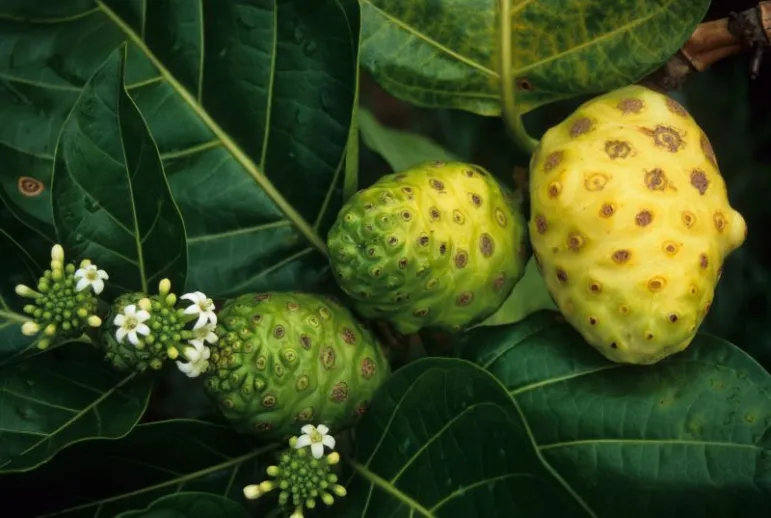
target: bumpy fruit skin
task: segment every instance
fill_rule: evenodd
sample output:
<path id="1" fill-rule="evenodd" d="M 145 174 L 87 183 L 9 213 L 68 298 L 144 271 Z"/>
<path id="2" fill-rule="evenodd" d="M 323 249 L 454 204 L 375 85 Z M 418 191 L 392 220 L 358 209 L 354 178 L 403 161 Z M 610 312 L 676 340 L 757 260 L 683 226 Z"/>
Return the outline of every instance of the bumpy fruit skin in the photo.
<path id="1" fill-rule="evenodd" d="M 227 301 L 218 315 L 218 342 L 212 346 L 211 367 L 205 376 L 205 389 L 234 428 L 242 432 L 272 439 L 297 434 L 305 424 L 325 424 L 334 430 L 355 422 L 366 410 L 373 395 L 391 372 L 378 339 L 357 321 L 350 311 L 331 298 L 309 293 L 285 292 L 246 294 Z"/>
<path id="2" fill-rule="evenodd" d="M 356 303 L 356 307 L 364 317 L 388 320 L 401 333 L 408 334 L 427 328 L 457 331 L 480 322 L 500 308 L 524 273 L 527 241 L 526 222 L 512 193 L 481 167 L 459 162 L 432 162 L 383 177 L 372 186 L 355 194 L 342 209 L 328 236 L 332 269 L 339 285 Z"/>
<path id="3" fill-rule="evenodd" d="M 709 310 L 724 259 L 745 241 L 747 228 L 743 217 L 728 204 L 726 187 L 709 140 L 691 116 L 675 100 L 640 86 L 629 86 L 590 100 L 545 134 L 531 162 L 531 215 L 529 227 L 533 250 L 552 296 L 564 316 L 590 344 L 615 363 L 653 364 L 688 347 Z"/>

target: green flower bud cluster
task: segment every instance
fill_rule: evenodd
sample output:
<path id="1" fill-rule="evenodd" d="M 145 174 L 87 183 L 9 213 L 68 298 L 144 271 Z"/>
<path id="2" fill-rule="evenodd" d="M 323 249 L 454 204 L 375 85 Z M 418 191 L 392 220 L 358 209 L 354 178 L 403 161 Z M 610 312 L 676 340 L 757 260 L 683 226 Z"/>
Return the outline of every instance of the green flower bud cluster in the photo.
<path id="1" fill-rule="evenodd" d="M 105 351 L 105 357 L 118 371 L 133 371 L 143 372 L 148 369 L 159 370 L 167 358 L 176 359 L 181 353 L 194 347 L 187 342 L 194 338 L 194 332 L 186 329 L 186 325 L 196 317 L 184 314 L 184 309 L 177 307 L 178 297 L 170 291 L 171 287 L 169 279 L 164 279 L 159 283 L 157 295 L 149 296 L 139 292 L 123 294 L 113 302 L 107 320 L 113 325 L 102 330 L 102 345 Z"/>
<path id="2" fill-rule="evenodd" d="M 266 472 L 274 480 L 267 480 L 257 484 L 246 486 L 243 490 L 244 496 L 248 499 L 256 499 L 274 490 L 279 490 L 278 500 L 280 505 L 295 508 L 291 518 L 304 518 L 303 509 L 315 509 L 318 498 L 327 506 L 333 505 L 335 499 L 333 495 L 343 498 L 346 494 L 346 489 L 338 483 L 338 476 L 332 471 L 332 467 L 340 462 L 340 456 L 336 451 L 318 459 L 313 456 L 309 448 L 296 448 L 298 437 L 292 437 L 289 441 L 290 448 L 280 454 L 279 463 L 268 467 Z"/>
<path id="3" fill-rule="evenodd" d="M 97 315 L 98 299 L 93 292 L 101 292 L 103 283 L 98 274 L 106 275 L 87 260 L 80 262 L 80 269 L 76 269 L 74 263 L 64 264 L 64 249 L 58 244 L 52 248 L 50 267 L 38 281 L 36 290 L 24 285 L 17 285 L 16 292 L 19 296 L 29 299 L 30 303 L 24 306 L 23 311 L 32 318 L 22 325 L 22 333 L 28 336 L 34 336 L 42 333 L 42 337 L 37 341 L 37 348 L 46 350 L 52 343 L 80 338 L 89 327 L 98 328 L 103 320 Z M 85 278 L 93 274 L 95 280 L 92 282 Z"/>

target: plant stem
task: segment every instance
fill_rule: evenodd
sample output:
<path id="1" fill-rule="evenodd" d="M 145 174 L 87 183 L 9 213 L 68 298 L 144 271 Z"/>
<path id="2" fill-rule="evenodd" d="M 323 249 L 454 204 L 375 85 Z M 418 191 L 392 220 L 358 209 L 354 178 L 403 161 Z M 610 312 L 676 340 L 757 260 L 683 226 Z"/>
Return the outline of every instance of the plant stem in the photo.
<path id="1" fill-rule="evenodd" d="M 512 35 L 510 7 L 511 0 L 500 0 L 500 46 L 499 53 L 501 57 L 500 72 L 501 95 L 503 108 L 503 116 L 510 136 L 519 147 L 528 154 L 532 154 L 538 145 L 538 141 L 530 136 L 525 129 L 520 112 L 516 104 L 515 91 L 512 74 Z"/>

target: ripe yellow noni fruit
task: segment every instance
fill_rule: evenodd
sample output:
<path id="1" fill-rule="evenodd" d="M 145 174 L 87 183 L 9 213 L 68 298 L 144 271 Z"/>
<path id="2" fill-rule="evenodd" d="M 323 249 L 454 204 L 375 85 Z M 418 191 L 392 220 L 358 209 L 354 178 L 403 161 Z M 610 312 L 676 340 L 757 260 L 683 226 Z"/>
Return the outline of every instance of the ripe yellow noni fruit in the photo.
<path id="1" fill-rule="evenodd" d="M 587 101 L 561 123 L 547 131 L 532 158 L 530 177 L 531 214 L 529 228 L 534 254 L 553 299 L 568 322 L 595 348 L 614 363 L 653 364 L 688 347 L 710 308 L 724 259 L 746 240 L 747 228 L 743 217 L 729 205 L 725 184 L 708 138 L 687 111 L 676 100 L 635 84 Z"/>

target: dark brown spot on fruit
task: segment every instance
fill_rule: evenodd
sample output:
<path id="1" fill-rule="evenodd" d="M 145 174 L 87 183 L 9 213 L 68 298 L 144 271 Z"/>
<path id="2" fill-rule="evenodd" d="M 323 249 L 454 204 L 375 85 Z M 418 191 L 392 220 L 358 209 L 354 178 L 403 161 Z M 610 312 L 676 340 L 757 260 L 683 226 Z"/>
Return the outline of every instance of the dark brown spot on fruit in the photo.
<path id="1" fill-rule="evenodd" d="M 428 246 L 429 242 L 430 241 L 429 236 L 424 234 L 425 235 L 421 235 L 418 239 L 418 244 L 419 246 L 424 247 Z"/>
<path id="2" fill-rule="evenodd" d="M 283 338 L 285 334 L 285 330 L 283 326 L 279 325 L 274 328 L 274 329 L 273 333 L 274 337 L 278 339 Z"/>
<path id="3" fill-rule="evenodd" d="M 425 286 L 426 286 L 426 289 L 431 290 L 435 288 L 438 284 L 438 280 L 435 278 L 433 278 L 428 280 Z"/>
<path id="4" fill-rule="evenodd" d="M 505 214 L 502 210 L 496 208 L 495 213 L 495 217 L 498 224 L 502 227 L 506 227 L 507 223 L 507 218 Z"/>
<path id="5" fill-rule="evenodd" d="M 570 136 L 574 138 L 587 133 L 592 129 L 592 120 L 586 117 L 581 117 L 574 121 L 570 128 Z"/>
<path id="6" fill-rule="evenodd" d="M 366 413 L 368 409 L 368 405 L 367 402 L 364 402 L 357 406 L 357 407 L 355 411 L 355 416 L 360 417 Z"/>
<path id="7" fill-rule="evenodd" d="M 724 215 L 720 212 L 716 212 L 713 217 L 715 226 L 719 233 L 723 233 L 727 225 L 727 221 Z"/>
<path id="8" fill-rule="evenodd" d="M 603 217 L 611 217 L 615 212 L 613 205 L 609 204 L 603 204 L 600 210 L 600 216 Z"/>
<path id="9" fill-rule="evenodd" d="M 309 336 L 305 335 L 301 335 L 300 338 L 301 345 L 305 350 L 309 350 L 311 348 L 312 344 L 312 340 Z"/>
<path id="10" fill-rule="evenodd" d="M 398 262 L 398 267 L 401 269 L 405 269 L 408 265 L 408 260 L 406 257 L 402 257 Z"/>
<path id="11" fill-rule="evenodd" d="M 457 306 L 465 306 L 469 304 L 473 301 L 473 293 L 470 291 L 465 291 L 457 296 L 456 301 Z"/>
<path id="12" fill-rule="evenodd" d="M 480 207 L 482 204 L 482 197 L 475 193 L 470 193 L 469 198 L 472 204 L 476 207 Z"/>
<path id="13" fill-rule="evenodd" d="M 551 182 L 548 186 L 548 196 L 553 199 L 558 197 L 561 192 L 562 188 L 561 184 L 562 183 L 554 181 L 556 182 Z"/>
<path id="14" fill-rule="evenodd" d="M 430 218 L 434 221 L 435 221 L 439 220 L 440 216 L 440 212 L 437 208 L 433 207 L 429 210 L 429 212 Z"/>
<path id="15" fill-rule="evenodd" d="M 470 178 L 474 176 L 474 171 L 470 169 L 465 169 L 467 170 L 464 170 L 465 175 Z"/>
<path id="16" fill-rule="evenodd" d="M 691 286 L 689 290 L 689 293 L 693 296 L 697 295 L 698 294 L 698 290 L 696 286 Z"/>
<path id="17" fill-rule="evenodd" d="M 654 336 L 652 333 L 648 332 L 645 334 L 645 338 L 650 341 L 651 340 L 653 340 Z"/>
<path id="18" fill-rule="evenodd" d="M 453 211 L 453 220 L 456 224 L 463 225 L 465 221 L 465 217 L 463 215 L 459 210 L 455 209 Z"/>
<path id="19" fill-rule="evenodd" d="M 657 292 L 662 290 L 666 285 L 666 280 L 663 278 L 658 276 L 649 280 L 647 284 L 648 289 L 652 292 Z"/>
<path id="20" fill-rule="evenodd" d="M 419 318 L 423 318 L 428 315 L 429 311 L 427 308 L 422 308 L 415 310 L 413 313 L 413 315 Z"/>
<path id="21" fill-rule="evenodd" d="M 631 98 L 627 98 L 620 100 L 615 107 L 625 115 L 631 113 L 639 113 L 644 109 L 644 104 L 642 100 Z"/>
<path id="22" fill-rule="evenodd" d="M 479 247 L 481 252 L 484 257 L 489 257 L 493 255 L 495 248 L 495 244 L 493 239 L 488 233 L 483 233 L 480 238 Z"/>
<path id="23" fill-rule="evenodd" d="M 375 267 L 370 270 L 371 277 L 379 277 L 382 272 L 382 269 L 379 267 Z"/>
<path id="24" fill-rule="evenodd" d="M 567 243 L 567 247 L 571 250 L 575 252 L 579 251 L 584 245 L 585 241 L 583 237 L 577 232 L 571 232 L 568 236 Z"/>
<path id="25" fill-rule="evenodd" d="M 501 273 L 494 279 L 493 284 L 493 290 L 496 292 L 500 292 L 503 287 L 504 287 L 506 279 L 506 275 L 505 273 Z"/>
<path id="26" fill-rule="evenodd" d="M 629 313 L 629 307 L 625 305 L 621 305 L 619 308 L 619 311 L 620 313 L 625 315 Z"/>
<path id="27" fill-rule="evenodd" d="M 277 401 L 277 399 L 275 395 L 271 394 L 266 394 L 262 399 L 261 403 L 263 407 L 270 408 L 276 405 Z"/>
<path id="28" fill-rule="evenodd" d="M 648 225 L 652 222 L 653 217 L 650 211 L 644 210 L 637 213 L 635 218 L 635 222 L 637 226 L 644 227 Z"/>
<path id="29" fill-rule="evenodd" d="M 709 183 L 709 182 L 703 170 L 696 169 L 691 172 L 690 177 L 690 184 L 694 187 L 699 191 L 700 195 L 704 195 L 706 193 Z"/>
<path id="30" fill-rule="evenodd" d="M 444 185 L 441 181 L 434 179 L 430 179 L 429 181 L 429 185 L 434 189 L 438 191 L 442 191 L 444 189 Z"/>
<path id="31" fill-rule="evenodd" d="M 656 146 L 663 148 L 673 153 L 679 151 L 680 148 L 684 146 L 684 142 L 678 132 L 673 128 L 668 126 L 658 125 L 652 132 L 649 130 L 643 130 L 652 137 Z"/>
<path id="32" fill-rule="evenodd" d="M 593 326 L 596 325 L 597 321 L 598 320 L 594 317 L 589 317 L 588 322 L 589 320 L 589 324 Z"/>
<path id="33" fill-rule="evenodd" d="M 256 314 L 251 317 L 251 322 L 253 326 L 255 326 L 259 325 L 262 320 L 262 315 L 258 314 Z"/>
<path id="34" fill-rule="evenodd" d="M 459 250 L 456 255 L 454 261 L 456 268 L 462 269 L 467 265 L 468 257 L 467 252 L 463 250 Z"/>
<path id="35" fill-rule="evenodd" d="M 401 216 L 404 221 L 410 221 L 412 218 L 412 216 L 410 212 L 405 210 L 406 211 L 402 211 Z"/>
<path id="36" fill-rule="evenodd" d="M 298 391 L 302 391 L 308 388 L 309 384 L 309 378 L 307 375 L 303 375 L 299 377 L 298 376 L 296 383 L 296 388 Z"/>
<path id="37" fill-rule="evenodd" d="M 626 250 L 616 250 L 612 255 L 613 260 L 617 263 L 622 264 L 628 261 L 631 255 L 630 251 Z"/>
<path id="38" fill-rule="evenodd" d="M 271 299 L 271 295 L 270 294 L 262 293 L 263 294 L 258 294 L 254 296 L 254 297 L 255 302 L 259 302 L 258 303 L 267 301 Z"/>
<path id="39" fill-rule="evenodd" d="M 673 113 L 679 116 L 683 117 L 687 117 L 688 113 L 684 107 L 680 103 L 673 99 L 668 96 L 666 100 L 666 105 L 669 110 Z"/>
<path id="40" fill-rule="evenodd" d="M 700 141 L 701 148 L 706 158 L 711 162 L 713 166 L 717 167 L 718 165 L 716 160 L 716 156 L 713 148 L 707 136 L 702 134 Z"/>
<path id="41" fill-rule="evenodd" d="M 535 218 L 536 229 L 539 234 L 544 234 L 548 229 L 548 225 L 545 216 L 538 214 Z"/>
<path id="42" fill-rule="evenodd" d="M 258 370 L 262 371 L 266 369 L 267 363 L 267 359 L 265 356 L 261 355 L 255 359 L 255 366 Z"/>
<path id="43" fill-rule="evenodd" d="M 313 408 L 307 407 L 299 412 L 294 419 L 299 422 L 308 422 L 312 420 L 314 413 Z"/>
<path id="44" fill-rule="evenodd" d="M 440 168 L 445 166 L 446 164 L 446 162 L 444 161 L 438 160 L 431 162 L 431 166 L 435 168 Z"/>
<path id="45" fill-rule="evenodd" d="M 320 358 L 321 362 L 325 369 L 330 369 L 334 367 L 336 355 L 332 347 L 328 346 L 321 349 Z"/>
<path id="46" fill-rule="evenodd" d="M 605 152 L 611 159 L 626 158 L 630 155 L 632 150 L 630 145 L 628 142 L 617 140 L 607 141 L 605 144 Z"/>
<path id="47" fill-rule="evenodd" d="M 361 367 L 360 371 L 362 376 L 366 379 L 370 379 L 374 375 L 376 371 L 376 367 L 374 362 L 371 358 L 365 357 L 361 363 Z"/>
<path id="48" fill-rule="evenodd" d="M 27 176 L 20 176 L 17 181 L 17 189 L 23 196 L 32 197 L 39 196 L 45 190 L 45 185 L 40 181 L 34 178 Z"/>
<path id="49" fill-rule="evenodd" d="M 286 305 L 288 310 L 292 312 L 296 311 L 300 309 L 300 304 L 292 302 L 288 302 Z"/>
<path id="50" fill-rule="evenodd" d="M 616 342 L 612 342 L 610 345 L 611 348 L 616 349 L 617 349 L 617 345 Z"/>
<path id="51" fill-rule="evenodd" d="M 666 189 L 668 185 L 668 181 L 666 176 L 662 169 L 658 168 L 646 172 L 644 180 L 646 185 L 648 189 L 662 191 Z"/>
<path id="52" fill-rule="evenodd" d="M 560 283 L 564 284 L 567 282 L 568 278 L 567 274 L 564 270 L 558 269 L 556 271 L 556 275 L 557 279 Z"/>
<path id="53" fill-rule="evenodd" d="M 679 250 L 679 244 L 675 243 L 671 241 L 667 241 L 662 246 L 663 250 L 666 255 L 672 256 L 676 255 Z"/>
<path id="54" fill-rule="evenodd" d="M 410 195 L 413 193 L 413 189 L 410 187 L 402 187 L 401 191 L 408 195 Z"/>
<path id="55" fill-rule="evenodd" d="M 559 165 L 564 158 L 564 151 L 555 151 L 546 156 L 543 168 L 545 172 L 548 172 Z"/>
<path id="56" fill-rule="evenodd" d="M 354 345 L 357 341 L 357 337 L 354 331 L 348 328 L 343 328 L 341 335 L 343 341 L 350 345 Z"/>
<path id="57" fill-rule="evenodd" d="M 254 425 L 254 428 L 257 432 L 262 433 L 269 431 L 273 428 L 273 427 L 272 423 L 268 422 L 259 422 Z"/>
<path id="58" fill-rule="evenodd" d="M 593 173 L 585 178 L 584 182 L 585 188 L 589 191 L 595 192 L 603 190 L 609 179 L 607 175 L 600 173 Z"/>
<path id="59" fill-rule="evenodd" d="M 691 229 L 694 225 L 696 220 L 695 216 L 692 212 L 688 211 L 684 211 L 682 214 L 682 220 L 686 227 Z"/>
<path id="60" fill-rule="evenodd" d="M 370 247 L 367 251 L 367 254 L 371 257 L 375 256 L 376 252 L 376 250 L 374 247 Z"/>
<path id="61" fill-rule="evenodd" d="M 440 255 L 444 255 L 446 253 L 447 249 L 447 244 L 445 243 L 441 243 L 439 249 Z"/>
<path id="62" fill-rule="evenodd" d="M 709 265 L 709 261 L 707 255 L 703 253 L 700 256 L 699 261 L 700 267 L 703 269 L 707 269 Z"/>
<path id="63" fill-rule="evenodd" d="M 600 283 L 595 281 L 596 282 L 592 282 L 589 286 L 589 290 L 593 293 L 599 293 L 603 290 Z"/>
<path id="64" fill-rule="evenodd" d="M 673 313 L 668 316 L 668 320 L 672 323 L 676 323 L 677 322 L 679 318 L 677 314 L 676 314 Z"/>
<path id="65" fill-rule="evenodd" d="M 347 383 L 343 382 L 339 382 L 335 384 L 330 395 L 331 400 L 338 403 L 341 403 L 347 400 L 348 396 L 348 387 Z"/>

